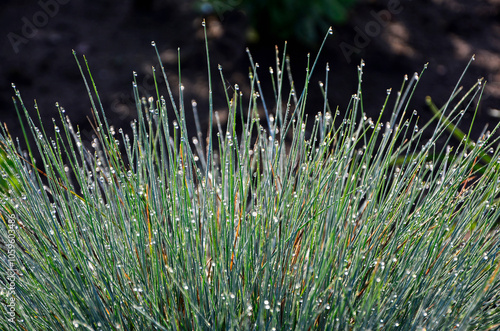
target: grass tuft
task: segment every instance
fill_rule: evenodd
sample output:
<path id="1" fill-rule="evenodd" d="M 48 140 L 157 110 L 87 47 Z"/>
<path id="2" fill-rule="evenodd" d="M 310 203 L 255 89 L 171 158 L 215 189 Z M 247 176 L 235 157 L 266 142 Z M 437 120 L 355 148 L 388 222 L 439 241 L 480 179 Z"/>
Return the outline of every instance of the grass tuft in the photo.
<path id="1" fill-rule="evenodd" d="M 364 114 L 361 82 L 346 111 L 331 109 L 327 99 L 329 69 L 325 69 L 324 107 L 312 120 L 312 130 L 306 134 L 307 93 L 315 61 L 311 63 L 303 91 L 296 91 L 286 54 L 276 52 L 276 67 L 271 71 L 274 92 L 264 98 L 257 65 L 250 56 L 250 95 L 246 95 L 236 86 L 227 96 L 228 117 L 226 125 L 210 126 L 205 139 L 199 124 L 197 104 L 193 101 L 189 110 L 185 107 L 181 82 L 177 100 L 167 82 L 168 99 L 163 97 L 157 85 L 156 97 L 140 97 L 135 76 L 133 86 L 139 118 L 132 123 L 132 136 L 109 126 L 87 63 L 75 56 L 89 93 L 95 120 L 95 137 L 89 149 L 61 108 L 53 137 L 49 137 L 42 125 L 29 114 L 17 89 L 16 110 L 29 121 L 24 135 L 33 135 L 40 156 L 38 160 L 3 128 L 0 137 L 2 168 L 0 222 L 0 280 L 2 289 L 0 319 L 3 330 L 109 330 L 234 329 L 439 330 L 494 329 L 500 327 L 499 232 L 495 224 L 499 217 L 500 157 L 493 129 L 475 142 L 456 127 L 464 112 L 471 108 L 485 87 L 478 83 L 465 92 L 457 87 L 443 109 L 428 101 L 436 116 L 418 129 L 418 115 L 407 107 L 422 74 L 406 77 L 394 101 L 390 89 L 379 117 L 373 120 Z M 188 133 L 185 113 L 193 109 L 197 134 Z M 209 71 L 210 124 L 212 120 L 212 77 Z M 14 323 L 7 306 L 14 298 Z M 381 121 L 384 111 L 392 114 L 387 124 Z M 422 141 L 423 132 L 430 133 L 431 140 Z M 357 67 L 360 83 L 364 65 Z M 460 140 L 451 148 L 457 133 Z M 159 71 L 168 80 L 162 65 Z M 6 291 L 12 282 L 13 292 Z"/>

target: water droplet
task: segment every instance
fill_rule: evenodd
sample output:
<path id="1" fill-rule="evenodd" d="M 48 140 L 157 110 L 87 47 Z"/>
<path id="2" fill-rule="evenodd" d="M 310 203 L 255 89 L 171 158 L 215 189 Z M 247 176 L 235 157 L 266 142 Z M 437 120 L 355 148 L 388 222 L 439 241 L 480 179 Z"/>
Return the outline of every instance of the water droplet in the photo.
<path id="1" fill-rule="evenodd" d="M 391 94 L 392 88 L 388 88 L 390 89 L 386 89 L 388 90 L 386 91 L 389 96 L 390 92 Z"/>
<path id="2" fill-rule="evenodd" d="M 202 26 L 205 27 L 206 25 L 205 19 L 203 19 L 202 22 Z"/>
<path id="3" fill-rule="evenodd" d="M 328 32 L 331 36 L 333 34 L 333 30 L 331 26 L 330 26 L 328 30 Z"/>
<path id="4" fill-rule="evenodd" d="M 414 109 L 413 114 L 414 115 L 416 116 L 418 114 L 416 109 L 415 111 Z"/>
<path id="5" fill-rule="evenodd" d="M 152 47 L 156 46 L 156 45 L 155 41 L 151 41 L 151 46 L 154 46 Z"/>

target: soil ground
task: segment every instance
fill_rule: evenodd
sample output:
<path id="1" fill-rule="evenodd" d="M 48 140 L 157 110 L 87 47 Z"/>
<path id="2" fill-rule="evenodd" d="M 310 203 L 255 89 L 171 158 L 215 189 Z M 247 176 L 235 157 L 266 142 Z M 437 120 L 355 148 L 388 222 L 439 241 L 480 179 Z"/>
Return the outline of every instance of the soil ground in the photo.
<path id="1" fill-rule="evenodd" d="M 204 14 L 193 10 L 192 1 L 153 0 L 153 10 L 135 7 L 132 0 L 113 1 L 57 0 L 60 7 L 44 17 L 40 12 L 46 11 L 41 4 L 50 1 L 20 0 L 3 0 L 0 5 L 0 121 L 6 123 L 13 135 L 20 135 L 20 128 L 12 101 L 12 82 L 20 90 L 27 109 L 33 114 L 35 98 L 43 121 L 51 126 L 52 118 L 58 118 L 56 102 L 65 108 L 73 123 L 79 125 L 85 135 L 91 138 L 92 132 L 87 117 L 91 116 L 91 104 L 71 50 L 75 49 L 81 61 L 83 54 L 87 57 L 109 121 L 116 126 L 127 128 L 136 115 L 132 91 L 132 72 L 136 70 L 139 87 L 144 95 L 154 94 L 151 66 L 159 66 L 150 41 L 155 40 L 175 94 L 178 80 L 177 54 L 179 47 L 186 104 L 192 99 L 197 100 L 202 117 L 208 113 L 205 49 L 201 19 L 207 17 L 210 52 L 216 88 L 215 108 L 224 114 L 224 99 L 216 64 L 222 65 L 227 83 L 239 85 L 244 91 L 248 86 L 248 60 L 245 48 L 249 47 L 254 59 L 260 63 L 262 80 L 266 90 L 271 87 L 266 68 L 274 64 L 276 44 L 282 49 L 285 42 L 261 33 L 259 41 L 250 43 L 247 39 L 248 20 L 243 13 L 233 11 L 221 16 Z M 368 116 L 376 117 L 383 103 L 388 88 L 399 89 L 405 74 L 411 76 L 429 63 L 415 94 L 410 108 L 418 110 L 422 122 L 431 116 L 425 104 L 425 96 L 431 96 L 438 106 L 444 104 L 473 54 L 475 58 L 462 82 L 466 89 L 483 76 L 487 81 L 474 128 L 476 136 L 488 122 L 491 128 L 497 124 L 500 110 L 500 0 L 399 0 L 396 9 L 389 10 L 396 0 L 362 0 L 351 10 L 348 22 L 334 27 L 334 34 L 327 42 L 319 60 L 319 66 L 312 80 L 309 114 L 316 114 L 324 105 L 316 82 L 324 80 L 326 61 L 330 65 L 328 98 L 331 105 L 344 112 L 358 85 L 357 68 L 362 58 L 365 62 L 363 81 L 364 109 Z M 307 53 L 316 54 L 318 48 L 290 40 L 288 48 L 297 85 L 303 82 Z M 470 123 L 474 107 L 465 116 L 464 128 Z M 40 25 L 36 32 L 25 26 L 34 23 Z M 357 48 L 352 54 L 346 55 L 353 47 Z M 364 38 L 359 31 L 365 31 Z"/>

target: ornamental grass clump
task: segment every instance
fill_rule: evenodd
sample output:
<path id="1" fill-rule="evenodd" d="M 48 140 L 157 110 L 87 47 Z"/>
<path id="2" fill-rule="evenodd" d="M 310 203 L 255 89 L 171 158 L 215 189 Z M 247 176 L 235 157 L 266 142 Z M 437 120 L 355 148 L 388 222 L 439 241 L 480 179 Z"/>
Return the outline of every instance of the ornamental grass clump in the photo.
<path id="1" fill-rule="evenodd" d="M 24 147 L 3 128 L 0 142 L 12 180 L 3 182 L 0 231 L 1 325 L 10 330 L 197 330 L 228 329 L 443 330 L 494 329 L 500 326 L 499 233 L 495 224 L 499 217 L 500 154 L 494 128 L 474 143 L 466 132 L 458 142 L 453 137 L 462 132 L 455 126 L 485 88 L 480 82 L 464 92 L 458 87 L 441 110 L 428 100 L 436 115 L 430 123 L 417 124 L 418 116 L 407 106 L 421 75 L 405 78 L 396 98 L 390 90 L 377 119 L 365 117 L 361 84 L 345 110 L 331 109 L 327 99 L 329 69 L 320 87 L 325 97 L 323 109 L 313 118 L 310 133 L 306 133 L 306 110 L 310 76 L 317 62 L 311 63 L 303 91 L 296 91 L 287 57 L 279 54 L 271 74 L 274 92 L 262 91 L 258 66 L 250 56 L 250 93 L 247 97 L 237 86 L 225 89 L 228 111 L 227 124 L 210 125 L 205 135 L 200 127 L 196 102 L 185 108 L 181 84 L 175 98 L 160 60 L 160 74 L 165 77 L 167 98 L 162 96 L 158 85 L 155 97 L 140 97 L 135 79 L 133 84 L 138 114 L 130 136 L 108 124 L 88 66 L 78 64 L 88 88 L 96 124 L 91 148 L 61 110 L 54 137 L 49 137 L 23 104 L 18 90 L 16 106 L 29 123 L 24 136 L 33 135 L 37 146 Z M 190 136 L 185 117 L 189 108 L 196 116 L 194 137 Z M 390 121 L 382 123 L 382 113 L 390 113 Z M 364 63 L 357 68 L 361 83 Z M 212 124 L 212 95 L 210 91 L 210 120 Z M 208 69 L 209 91 L 213 80 Z M 14 300 L 14 310 L 6 307 Z"/>

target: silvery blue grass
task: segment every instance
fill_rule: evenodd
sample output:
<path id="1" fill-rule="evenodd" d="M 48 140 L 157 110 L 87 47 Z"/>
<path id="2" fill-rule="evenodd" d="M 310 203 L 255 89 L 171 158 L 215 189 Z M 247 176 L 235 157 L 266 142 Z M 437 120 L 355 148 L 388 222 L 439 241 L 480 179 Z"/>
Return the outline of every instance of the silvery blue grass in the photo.
<path id="1" fill-rule="evenodd" d="M 382 109 L 391 116 L 387 124 L 364 115 L 361 84 L 345 110 L 331 109 L 327 99 L 329 67 L 319 87 L 325 96 L 323 109 L 314 118 L 307 135 L 305 114 L 310 76 L 317 62 L 310 64 L 304 90 L 296 91 L 287 56 L 276 53 L 276 67 L 270 71 L 275 93 L 261 90 L 260 79 L 265 79 L 250 56 L 250 92 L 247 96 L 236 86 L 226 90 L 228 117 L 225 127 L 219 121 L 204 134 L 197 119 L 194 138 L 187 133 L 186 111 L 198 113 L 196 102 L 185 108 L 182 85 L 177 86 L 179 94 L 175 99 L 162 65 L 157 73 L 166 81 L 166 99 L 157 85 L 156 96 L 141 97 L 133 77 L 138 119 L 132 123 L 132 137 L 109 126 L 86 61 L 81 71 L 87 85 L 95 119 L 95 139 L 87 144 L 59 106 L 60 121 L 55 121 L 55 136 L 49 138 L 38 117 L 25 107 L 17 89 L 16 108 L 29 122 L 23 136 L 33 135 L 36 145 L 26 147 L 3 127 L 0 142 L 6 161 L 1 169 L 7 188 L 0 191 L 0 246 L 1 318 L 2 330 L 186 330 L 241 329 L 276 330 L 294 329 L 370 330 L 491 330 L 499 327 L 499 234 L 495 223 L 499 218 L 500 157 L 493 129 L 474 142 L 455 126 L 483 92 L 481 81 L 464 92 L 457 86 L 448 102 L 440 109 L 427 100 L 435 115 L 430 123 L 418 123 L 418 114 L 407 106 L 421 75 L 405 78 L 399 93 L 388 92 Z M 212 74 L 208 69 L 210 114 L 212 124 Z M 364 63 L 357 68 L 361 83 Z"/>

